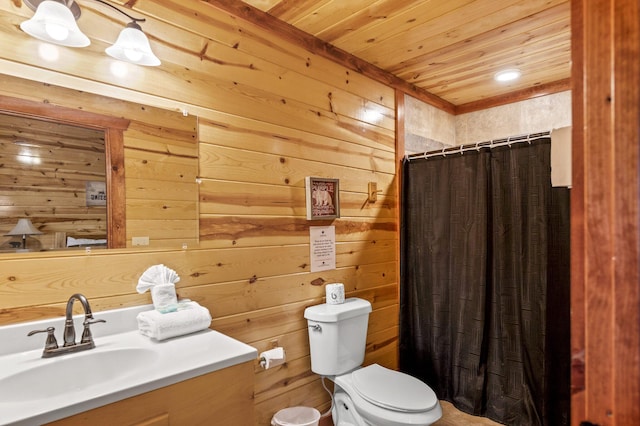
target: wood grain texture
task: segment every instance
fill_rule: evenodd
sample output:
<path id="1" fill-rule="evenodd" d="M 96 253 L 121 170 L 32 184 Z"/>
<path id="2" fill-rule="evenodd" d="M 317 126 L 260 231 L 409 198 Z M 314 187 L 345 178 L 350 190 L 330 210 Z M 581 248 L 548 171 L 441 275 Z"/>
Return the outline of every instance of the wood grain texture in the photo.
<path id="1" fill-rule="evenodd" d="M 140 426 L 183 425 L 204 426 L 214 424 L 245 426 L 254 426 L 253 387 L 253 374 L 252 363 L 245 363 L 179 382 L 173 385 L 152 391 L 47 424 L 51 426 L 67 426 L 121 424 Z"/>
<path id="2" fill-rule="evenodd" d="M 268 15 L 260 16 L 248 6 L 237 4 L 232 8 L 244 11 L 248 19 L 258 20 L 266 24 L 272 18 L 278 18 L 272 26 L 287 36 L 301 32 L 317 37 L 315 44 L 330 43 L 331 49 L 325 49 L 328 55 L 340 52 L 341 61 L 347 53 L 416 87 L 413 94 L 400 84 L 392 86 L 430 104 L 454 113 L 457 106 L 515 92 L 525 93 L 533 87 L 568 79 L 570 74 L 570 0 L 507 1 L 477 0 L 424 1 L 362 0 L 345 1 L 329 0 L 275 1 L 243 0 L 245 4 L 254 6 Z M 498 70 L 519 67 L 523 72 L 523 79 L 509 84 L 497 84 L 491 79 Z M 444 105 L 420 96 L 423 91 L 449 103 Z M 228 1 L 212 0 L 211 3 L 232 10 Z M 368 74 L 369 68 L 362 68 Z"/>
<path id="3" fill-rule="evenodd" d="M 303 315 L 304 307 L 324 302 L 324 283 L 344 282 L 349 296 L 360 296 L 374 303 L 365 362 L 378 362 L 391 368 L 397 368 L 398 301 L 397 292 L 398 211 L 397 207 L 395 90 L 345 66 L 331 61 L 269 31 L 201 2 L 166 2 L 139 0 L 132 8 L 147 19 L 143 28 L 164 65 L 157 68 L 131 67 L 126 85 L 108 71 L 110 60 L 101 51 L 112 34 L 119 32 L 120 19 L 97 3 L 84 4 L 80 25 L 93 41 L 88 49 L 63 49 L 59 62 L 43 65 L 38 57 L 19 54 L 22 48 L 34 48 L 36 43 L 16 27 L 30 12 L 10 4 L 0 4 L 0 37 L 16 45 L 0 53 L 0 64 L 13 84 L 1 89 L 6 95 L 33 100 L 47 99 L 52 103 L 130 118 L 130 126 L 123 135 L 126 209 L 126 237 L 150 236 L 150 248 L 84 253 L 35 253 L 26 258 L 11 256 L 0 259 L 0 324 L 62 315 L 71 290 L 87 295 L 95 311 L 150 302 L 149 295 L 135 292 L 135 283 L 144 269 L 161 262 L 179 273 L 178 296 L 196 300 L 211 310 L 214 328 L 263 350 L 280 341 L 287 351 L 287 365 L 265 372 L 254 363 L 256 424 L 267 424 L 277 410 L 295 404 L 327 409 L 330 401 L 317 376 L 310 372 L 307 327 Z M 304 177 L 314 175 L 341 179 L 342 218 L 334 221 L 305 221 Z M 336 270 L 310 273 L 309 226 L 336 225 Z M 381 192 L 376 203 L 366 203 L 368 182 L 376 182 Z M 36 82 L 45 80 L 58 85 L 43 88 Z M 181 109 L 188 110 L 190 117 L 183 123 Z"/>
<path id="4" fill-rule="evenodd" d="M 640 37 L 640 15 L 637 2 L 625 0 L 574 1 L 574 38 L 577 48 L 574 55 L 576 71 L 574 110 L 574 128 L 579 128 L 574 135 L 574 185 L 578 186 L 572 201 L 572 252 L 572 329 L 573 370 L 572 375 L 572 422 L 576 425 L 583 421 L 605 425 L 633 425 L 640 421 L 640 369 L 637 362 L 640 358 L 640 341 L 635 324 L 639 322 L 638 257 L 639 189 L 640 93 L 638 87 Z"/>

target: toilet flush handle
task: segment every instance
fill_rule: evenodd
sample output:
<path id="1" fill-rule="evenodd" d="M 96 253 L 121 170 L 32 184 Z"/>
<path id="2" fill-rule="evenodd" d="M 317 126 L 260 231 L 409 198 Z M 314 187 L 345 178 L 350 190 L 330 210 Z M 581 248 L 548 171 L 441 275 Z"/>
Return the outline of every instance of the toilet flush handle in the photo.
<path id="1" fill-rule="evenodd" d="M 321 332 L 322 330 L 322 328 L 320 324 L 316 324 L 312 325 L 307 326 L 315 331 L 317 331 Z"/>

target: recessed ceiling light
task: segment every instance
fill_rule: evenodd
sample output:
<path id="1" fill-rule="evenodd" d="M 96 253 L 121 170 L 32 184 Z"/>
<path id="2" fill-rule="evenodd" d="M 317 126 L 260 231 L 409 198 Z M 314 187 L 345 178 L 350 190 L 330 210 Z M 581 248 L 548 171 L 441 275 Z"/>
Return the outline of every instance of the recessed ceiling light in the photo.
<path id="1" fill-rule="evenodd" d="M 518 69 L 508 69 L 506 70 L 500 71 L 494 75 L 494 79 L 499 82 L 505 82 L 512 81 L 518 79 L 521 75 L 521 71 Z"/>

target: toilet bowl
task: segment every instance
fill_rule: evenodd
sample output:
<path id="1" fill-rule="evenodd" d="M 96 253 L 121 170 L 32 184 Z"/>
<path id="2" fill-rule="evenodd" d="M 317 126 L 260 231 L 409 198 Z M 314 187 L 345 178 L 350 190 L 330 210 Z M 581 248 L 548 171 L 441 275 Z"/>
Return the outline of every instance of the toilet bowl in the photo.
<path id="1" fill-rule="evenodd" d="M 376 364 L 363 367 L 369 314 L 372 309 L 368 301 L 356 298 L 349 298 L 344 304 L 334 305 L 322 304 L 306 308 L 304 315 L 308 323 L 312 371 L 333 381 L 335 385 L 333 398 L 334 402 L 332 413 L 335 426 L 427 426 L 438 420 L 442 414 L 440 405 L 434 392 L 423 382 L 406 374 L 392 370 Z"/>
<path id="2" fill-rule="evenodd" d="M 336 426 L 345 426 L 349 425 L 360 426 L 394 426 L 417 425 L 430 425 L 442 417 L 441 407 L 435 394 L 427 385 L 409 375 L 388 369 L 377 364 L 373 364 L 334 378 L 335 382 L 333 416 Z"/>
<path id="3" fill-rule="evenodd" d="M 406 374 L 391 370 L 377 364 L 373 364 L 334 378 L 336 388 L 334 392 L 335 404 L 334 410 L 345 409 L 338 404 L 340 400 L 351 412 L 356 411 L 357 415 L 353 415 L 354 418 L 362 417 L 363 425 L 388 426 L 421 425 L 430 425 L 442 416 L 442 410 L 435 393 L 431 388 L 417 379 Z M 341 413 L 336 413 L 337 425 L 340 425 Z"/>

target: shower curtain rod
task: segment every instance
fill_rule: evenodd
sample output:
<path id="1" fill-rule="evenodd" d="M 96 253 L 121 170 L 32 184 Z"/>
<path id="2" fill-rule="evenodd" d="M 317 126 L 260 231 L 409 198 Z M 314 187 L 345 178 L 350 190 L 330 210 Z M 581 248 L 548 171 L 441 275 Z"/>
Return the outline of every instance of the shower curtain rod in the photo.
<path id="1" fill-rule="evenodd" d="M 525 135 L 515 136 L 472 144 L 462 145 L 455 147 L 445 147 L 441 149 L 416 154 L 406 155 L 405 158 L 409 161 L 413 159 L 425 159 L 437 156 L 444 156 L 456 154 L 462 154 L 468 151 L 478 151 L 482 148 L 494 148 L 502 146 L 510 146 L 513 144 L 526 142 L 531 143 L 538 139 L 549 137 L 551 133 L 550 131 Z"/>

